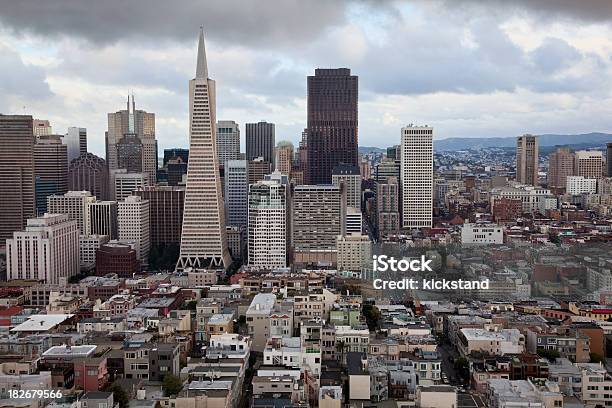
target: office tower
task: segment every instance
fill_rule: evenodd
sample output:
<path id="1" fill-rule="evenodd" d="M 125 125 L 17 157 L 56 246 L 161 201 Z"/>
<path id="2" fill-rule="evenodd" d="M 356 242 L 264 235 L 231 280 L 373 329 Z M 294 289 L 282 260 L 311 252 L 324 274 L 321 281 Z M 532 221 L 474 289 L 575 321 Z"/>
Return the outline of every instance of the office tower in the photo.
<path id="1" fill-rule="evenodd" d="M 233 121 L 218 121 L 216 125 L 217 127 L 216 143 L 218 162 L 220 165 L 224 165 L 229 160 L 240 160 L 240 132 L 238 124 Z"/>
<path id="2" fill-rule="evenodd" d="M 49 284 L 55 284 L 66 283 L 67 278 L 79 273 L 79 232 L 76 221 L 72 220 L 65 214 L 46 214 L 42 217 L 28 219 L 25 231 L 13 232 L 13 238 L 7 240 L 7 276 L 9 280 L 17 279 L 34 280 L 39 280 Z"/>
<path id="3" fill-rule="evenodd" d="M 81 268 L 90 268 L 95 266 L 96 260 L 96 252 L 101 246 L 109 241 L 109 237 L 106 235 L 80 235 L 79 240 L 79 263 Z"/>
<path id="4" fill-rule="evenodd" d="M 308 172 L 306 182 L 310 184 L 330 184 L 333 169 L 339 164 L 358 165 L 358 77 L 350 74 L 350 69 L 344 68 L 337 69 L 315 69 L 315 76 L 309 76 L 307 80 L 307 130 Z"/>
<path id="5" fill-rule="evenodd" d="M 67 147 L 62 144 L 61 136 L 55 135 L 45 135 L 37 138 L 34 148 L 35 184 L 36 208 L 37 214 L 41 215 L 47 212 L 47 197 L 51 195 L 65 194 L 68 190 L 68 178 Z"/>
<path id="6" fill-rule="evenodd" d="M 361 211 L 352 207 L 347 207 L 345 214 L 345 234 L 361 234 L 363 225 L 363 219 Z"/>
<path id="7" fill-rule="evenodd" d="M 116 274 L 121 278 L 133 278 L 134 274 L 141 272 L 141 263 L 139 259 L 137 250 L 130 244 L 120 242 L 116 241 L 110 241 L 100 246 L 96 253 L 96 276 L 104 276 L 108 274 Z"/>
<path id="8" fill-rule="evenodd" d="M 4 245 L 4 239 L 12 238 L 13 232 L 23 230 L 28 218 L 35 217 L 35 198 L 34 149 L 33 120 L 31 116 L 25 115 L 0 115 L 0 181 L 0 230 L 0 246 Z"/>
<path id="9" fill-rule="evenodd" d="M 122 138 L 126 135 L 131 135 L 129 139 L 138 138 L 142 146 L 142 172 L 147 173 L 152 184 L 156 179 L 157 163 L 157 142 L 155 138 L 155 114 L 146 112 L 142 110 L 136 110 L 135 105 L 134 96 L 128 96 L 127 109 L 108 114 L 108 130 L 106 133 L 106 159 L 108 163 L 109 172 L 120 168 L 118 146 Z"/>
<path id="10" fill-rule="evenodd" d="M 231 254 L 232 259 L 237 260 L 242 259 L 244 253 L 246 240 L 244 234 L 244 230 L 237 227 L 231 226 L 227 226 L 226 228 L 228 243 L 228 247 Z"/>
<path id="11" fill-rule="evenodd" d="M 265 161 L 272 164 L 274 159 L 275 135 L 275 124 L 263 121 L 256 123 L 246 123 L 246 159 L 250 161 L 260 157 Z"/>
<path id="12" fill-rule="evenodd" d="M 519 183 L 536 186 L 538 185 L 539 144 L 537 137 L 529 134 L 526 134 L 517 138 L 516 161 L 516 179 Z"/>
<path id="13" fill-rule="evenodd" d="M 593 178 L 586 178 L 582 176 L 568 176 L 566 180 L 566 193 L 569 195 L 580 195 L 584 193 L 591 194 L 595 194 L 597 191 L 597 179 Z"/>
<path id="14" fill-rule="evenodd" d="M 346 203 L 347 207 L 351 207 L 360 211 L 361 209 L 361 176 L 359 168 L 353 165 L 337 165 L 332 171 L 332 184 L 339 185 L 344 182 L 346 191 Z"/>
<path id="15" fill-rule="evenodd" d="M 401 161 L 399 160 L 383 159 L 380 163 L 376 165 L 374 178 L 377 183 L 388 183 L 389 178 L 393 177 L 399 180 L 400 176 Z"/>
<path id="16" fill-rule="evenodd" d="M 86 217 L 89 223 L 89 228 L 86 233 L 94 235 L 105 235 L 112 239 L 118 239 L 118 205 L 116 201 L 95 201 L 88 203 Z"/>
<path id="17" fill-rule="evenodd" d="M 166 166 L 167 176 L 167 182 L 169 186 L 178 186 L 184 184 L 184 177 L 187 173 L 188 164 L 183 161 L 181 157 L 177 157 L 177 158 L 169 160 Z"/>
<path id="18" fill-rule="evenodd" d="M 609 143 L 607 143 L 606 152 L 607 176 L 612 178 L 612 142 Z"/>
<path id="19" fill-rule="evenodd" d="M 396 234 L 400 231 L 399 197 L 399 190 L 398 179 L 395 177 L 389 177 L 385 183 L 377 183 L 376 192 L 376 210 L 377 216 L 376 220 L 379 240 L 389 235 Z"/>
<path id="20" fill-rule="evenodd" d="M 291 223 L 292 245 L 296 251 L 335 250 L 337 235 L 344 235 L 346 199 L 346 194 L 343 186 L 327 185 L 300 185 L 294 187 L 292 198 L 292 218 Z"/>
<path id="21" fill-rule="evenodd" d="M 133 133 L 127 133 L 116 143 L 118 169 L 126 169 L 128 173 L 138 173 L 143 172 L 143 145 L 137 135 Z M 149 179 L 153 180 L 155 179 L 151 178 Z"/>
<path id="22" fill-rule="evenodd" d="M 264 180 L 266 175 L 270 174 L 271 170 L 271 166 L 270 163 L 264 160 L 263 157 L 258 157 L 248 162 L 248 184 L 254 184 L 260 181 Z"/>
<path id="23" fill-rule="evenodd" d="M 183 217 L 183 209 L 184 205 L 185 189 L 181 187 L 161 186 L 150 186 L 139 189 L 134 193 L 144 200 L 149 201 L 150 209 L 150 236 L 151 246 L 157 246 L 161 244 L 174 244 L 178 245 L 180 242 Z"/>
<path id="24" fill-rule="evenodd" d="M 197 269 L 226 269 L 230 263 L 225 224 L 219 167 L 216 152 L 216 96 L 214 80 L 208 78 L 208 72 L 205 49 L 203 29 L 200 29 L 196 75 L 189 83 L 190 131 L 190 141 L 189 158 L 181 240 L 180 256 L 177 265 L 177 271 L 190 267 Z"/>
<path id="25" fill-rule="evenodd" d="M 388 147 L 387 150 L 386 154 L 386 158 L 390 160 L 397 160 L 397 161 L 401 160 L 401 146 L 399 145 L 393 145 L 395 146 Z"/>
<path id="26" fill-rule="evenodd" d="M 225 196 L 226 218 L 226 224 L 242 228 L 247 226 L 248 212 L 248 197 L 249 185 L 247 160 L 229 160 L 225 166 Z"/>
<path id="27" fill-rule="evenodd" d="M 432 226 L 433 208 L 433 128 L 428 126 L 418 126 L 410 125 L 402 129 L 401 158 L 401 170 L 402 222 L 402 228 L 420 228 Z"/>
<path id="28" fill-rule="evenodd" d="M 557 150 L 549 155 L 549 167 L 547 177 L 548 189 L 565 189 L 566 185 L 567 177 L 574 175 L 574 156 L 570 148 L 562 147 L 555 149 Z"/>
<path id="29" fill-rule="evenodd" d="M 47 120 L 33 119 L 33 127 L 32 125 L 33 132 L 33 136 L 38 137 L 52 134 L 52 128 L 49 121 Z"/>
<path id="30" fill-rule="evenodd" d="M 270 269 L 287 267 L 287 185 L 282 184 L 275 180 L 265 180 L 249 186 L 248 203 L 248 265 L 255 267 Z"/>
<path id="31" fill-rule="evenodd" d="M 91 193 L 87 191 L 69 191 L 62 195 L 53 195 L 48 197 L 47 210 L 49 213 L 56 214 L 63 214 L 68 215 L 69 219 L 77 222 L 77 226 L 80 234 L 88 234 L 89 219 L 88 218 L 88 205 L 96 201 L 96 197 L 91 195 Z"/>
<path id="32" fill-rule="evenodd" d="M 88 191 L 101 200 L 107 200 L 110 198 L 109 185 L 109 175 L 105 160 L 91 153 L 87 153 L 73 160 L 70 164 L 68 172 L 68 187 L 69 191 Z"/>
<path id="33" fill-rule="evenodd" d="M 148 264 L 148 259 L 150 248 L 150 206 L 148 200 L 143 200 L 141 197 L 133 195 L 125 198 L 125 200 L 118 202 L 118 234 L 119 240 L 125 240 L 137 242 L 138 247 L 138 252 L 141 260 L 144 264 Z"/>
<path id="34" fill-rule="evenodd" d="M 87 132 L 86 128 L 69 127 L 66 134 L 63 139 L 63 143 L 67 146 L 68 165 L 75 159 L 83 155 L 87 154 Z"/>
<path id="35" fill-rule="evenodd" d="M 603 155 L 601 151 L 589 151 L 584 150 L 575 152 L 574 169 L 574 176 L 581 176 L 587 178 L 599 179 L 603 177 Z"/>
<path id="36" fill-rule="evenodd" d="M 275 150 L 275 169 L 286 175 L 290 176 L 292 170 L 293 164 L 294 153 L 293 144 L 288 141 L 280 141 Z"/>
<path id="37" fill-rule="evenodd" d="M 362 179 L 364 180 L 368 180 L 372 179 L 372 166 L 371 162 L 360 154 L 359 156 L 358 154 L 359 168 L 360 174 Z"/>
<path id="38" fill-rule="evenodd" d="M 187 149 L 177 148 L 173 148 L 171 149 L 166 149 L 164 150 L 164 154 L 163 165 L 165 166 L 170 160 L 180 158 L 182 162 L 187 163 L 188 163 L 189 155 L 189 150 Z"/>
<path id="39" fill-rule="evenodd" d="M 118 169 L 111 172 L 110 178 L 112 181 L 113 192 L 112 190 L 111 198 L 116 201 L 120 201 L 133 194 L 133 192 L 146 186 L 150 185 L 150 181 L 148 173 L 141 172 L 137 173 L 129 173 L 124 169 Z"/>

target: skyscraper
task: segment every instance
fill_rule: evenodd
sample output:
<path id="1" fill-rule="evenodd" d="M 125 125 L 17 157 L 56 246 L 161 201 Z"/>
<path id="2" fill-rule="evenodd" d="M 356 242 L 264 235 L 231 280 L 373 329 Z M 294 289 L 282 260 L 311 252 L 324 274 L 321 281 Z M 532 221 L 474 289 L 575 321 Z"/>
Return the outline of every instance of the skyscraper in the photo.
<path id="1" fill-rule="evenodd" d="M 238 124 L 233 121 L 217 121 L 217 128 L 216 145 L 219 164 L 224 165 L 229 160 L 240 160 L 240 132 Z"/>
<path id="2" fill-rule="evenodd" d="M 47 197 L 56 194 L 65 194 L 68 190 L 68 179 L 67 146 L 63 144 L 60 136 L 56 135 L 47 135 L 38 137 L 34 146 L 35 182 L 36 208 L 37 214 L 42 215 L 47 211 Z"/>
<path id="3" fill-rule="evenodd" d="M 7 276 L 9 280 L 17 279 L 34 280 L 40 280 L 49 284 L 60 284 L 63 277 L 65 284 L 68 277 L 79 274 L 79 232 L 75 220 L 70 220 L 68 216 L 63 214 L 46 214 L 42 217 L 28 219 L 25 231 L 14 232 L 13 238 L 7 240 Z"/>
<path id="4" fill-rule="evenodd" d="M 603 155 L 601 151 L 591 151 L 583 150 L 575 152 L 574 169 L 574 176 L 581 176 L 585 178 L 599 179 L 603 177 Z"/>
<path id="5" fill-rule="evenodd" d="M 149 178 L 149 174 L 144 172 L 134 173 L 130 173 L 123 169 L 116 170 L 113 170 L 110 178 L 113 190 L 111 196 L 112 200 L 120 201 L 131 195 L 140 188 L 150 185 Z"/>
<path id="6" fill-rule="evenodd" d="M 361 176 L 359 168 L 357 166 L 349 165 L 337 165 L 332 171 L 332 184 L 336 185 L 340 185 L 340 183 L 344 183 L 346 192 L 346 203 L 347 207 L 351 207 L 361 212 Z"/>
<path id="7" fill-rule="evenodd" d="M 141 261 L 147 265 L 150 249 L 150 206 L 148 200 L 143 200 L 140 196 L 133 195 L 125 198 L 125 200 L 118 202 L 118 234 L 119 240 L 132 241 L 137 242 L 138 246 L 138 251 Z"/>
<path id="8" fill-rule="evenodd" d="M 35 201 L 34 146 L 33 119 L 27 115 L 0 115 L 0 246 L 4 244 L 4 240 L 13 237 L 13 232 L 23 230 L 28 219 L 35 216 Z"/>
<path id="9" fill-rule="evenodd" d="M 68 173 L 68 189 L 71 191 L 88 191 L 101 200 L 106 200 L 110 198 L 109 187 L 110 187 L 108 170 L 105 160 L 91 153 L 86 153 L 71 162 Z"/>
<path id="10" fill-rule="evenodd" d="M 209 78 L 206 57 L 203 28 L 200 28 L 196 75 L 189 83 L 190 131 L 190 146 L 180 251 L 180 255 L 177 265 L 177 271 L 190 267 L 197 269 L 226 269 L 231 262 L 227 242 L 221 186 L 216 149 L 216 102 L 215 81 Z"/>
<path id="11" fill-rule="evenodd" d="M 418 126 L 411 125 L 402 128 L 401 153 L 401 171 L 402 221 L 403 228 L 423 228 L 432 226 L 433 210 L 433 128 L 428 126 Z"/>
<path id="12" fill-rule="evenodd" d="M 526 134 L 517 138 L 516 163 L 516 179 L 519 183 L 536 186 L 538 185 L 539 142 L 536 136 Z"/>
<path id="13" fill-rule="evenodd" d="M 86 128 L 69 127 L 66 134 L 63 139 L 64 144 L 67 146 L 68 166 L 75 159 L 82 155 L 87 154 L 87 132 Z"/>
<path id="14" fill-rule="evenodd" d="M 270 123 L 263 121 L 256 123 L 246 123 L 246 156 L 247 160 L 252 160 L 258 157 L 262 157 L 265 162 L 273 163 L 274 159 L 275 135 L 275 127 L 274 123 Z"/>
<path id="15" fill-rule="evenodd" d="M 358 166 L 358 77 L 350 74 L 350 69 L 344 68 L 336 69 L 315 69 L 315 76 L 309 76 L 307 80 L 307 163 L 308 169 L 305 181 L 310 184 L 330 184 L 333 168 L 340 164 L 345 164 Z"/>
<path id="16" fill-rule="evenodd" d="M 53 134 L 52 133 L 52 128 L 49 121 L 47 120 L 33 119 L 33 135 L 36 137 Z"/>
<path id="17" fill-rule="evenodd" d="M 89 219 L 88 204 L 96 202 L 96 197 L 91 195 L 91 193 L 87 191 L 70 191 L 62 195 L 52 195 L 47 198 L 48 202 L 48 212 L 54 214 L 64 214 L 68 215 L 69 219 L 77 222 L 77 226 L 81 234 L 85 235 L 90 233 L 89 230 Z"/>
<path id="18" fill-rule="evenodd" d="M 149 186 L 138 190 L 134 193 L 150 203 L 150 236 L 151 246 L 156 246 L 162 244 L 174 244 L 178 245 L 180 243 L 184 204 L 185 189 L 181 187 L 161 186 Z"/>
<path id="19" fill-rule="evenodd" d="M 607 142 L 606 155 L 607 171 L 607 175 L 608 177 L 612 177 L 612 142 L 608 143 Z"/>
<path id="20" fill-rule="evenodd" d="M 265 176 L 271 173 L 271 164 L 263 159 L 263 157 L 258 157 L 248 162 L 248 184 L 254 184 L 259 181 L 264 180 Z"/>
<path id="21" fill-rule="evenodd" d="M 292 143 L 288 141 L 280 141 L 275 150 L 275 170 L 279 171 L 285 175 L 290 176 L 292 170 L 293 162 L 294 149 Z"/>
<path id="22" fill-rule="evenodd" d="M 125 135 L 132 135 L 131 139 L 138 138 L 142 146 L 141 161 L 142 171 L 148 174 L 149 179 L 152 183 L 156 180 L 157 162 L 157 142 L 155 138 L 155 114 L 146 112 L 142 110 L 136 110 L 134 96 L 128 96 L 127 109 L 108 114 L 108 130 L 106 133 L 106 155 L 109 171 L 122 168 L 119 162 L 119 156 L 118 145 Z"/>
<path id="23" fill-rule="evenodd" d="M 282 184 L 275 180 L 265 180 L 249 186 L 248 203 L 248 253 L 250 266 L 265 268 L 284 268 L 287 264 L 287 232 L 288 228 L 287 217 L 287 185 Z"/>
<path id="24" fill-rule="evenodd" d="M 548 189 L 565 189 L 566 185 L 567 177 L 574 175 L 574 156 L 570 148 L 562 147 L 555 149 L 557 150 L 549 155 L 549 167 L 547 176 Z"/>
<path id="25" fill-rule="evenodd" d="M 225 191 L 226 221 L 227 225 L 239 227 L 246 227 L 248 214 L 248 194 L 249 188 L 247 164 L 247 160 L 229 160 L 225 166 Z"/>
<path id="26" fill-rule="evenodd" d="M 103 235 L 107 236 L 111 239 L 118 239 L 118 205 L 116 201 L 94 201 L 87 204 L 86 217 L 89 223 L 89 228 L 86 233 L 93 235 Z"/>
<path id="27" fill-rule="evenodd" d="M 391 234 L 398 234 L 400 227 L 399 202 L 399 196 L 398 179 L 395 177 L 390 177 L 384 182 L 376 183 L 377 188 L 376 195 L 376 212 L 377 216 L 376 220 L 379 240 Z"/>

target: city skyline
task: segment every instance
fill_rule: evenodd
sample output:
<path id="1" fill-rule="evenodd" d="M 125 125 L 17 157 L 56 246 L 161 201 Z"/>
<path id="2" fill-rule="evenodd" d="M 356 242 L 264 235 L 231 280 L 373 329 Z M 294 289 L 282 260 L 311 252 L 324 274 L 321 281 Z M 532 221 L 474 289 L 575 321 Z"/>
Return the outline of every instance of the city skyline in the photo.
<path id="1" fill-rule="evenodd" d="M 192 5 L 188 16 L 180 9 L 168 11 L 176 18 L 156 31 L 141 23 L 150 12 L 131 13 L 133 22 L 113 31 L 94 22 L 85 26 L 72 20 L 101 10 L 80 10 L 69 14 L 70 3 L 55 2 L 45 16 L 67 24 L 39 24 L 35 18 L 24 22 L 21 16 L 32 7 L 30 2 L 5 7 L 0 18 L 0 48 L 6 51 L 2 62 L 13 69 L 1 71 L 11 78 L 0 100 L 0 110 L 9 113 L 31 113 L 37 118 L 50 120 L 55 132 L 63 134 L 70 125 L 87 128 L 91 151 L 102 157 L 105 114 L 119 109 L 130 89 L 136 96 L 142 109 L 158 114 L 157 131 L 160 149 L 187 146 L 186 81 L 190 78 L 189 59 L 194 43 L 188 34 L 204 23 L 211 38 L 209 47 L 220 88 L 218 119 L 237 121 L 244 132 L 244 123 L 264 120 L 277 124 L 277 140 L 291 140 L 296 147 L 306 123 L 306 77 L 321 67 L 347 67 L 360 78 L 360 145 L 381 147 L 396 144 L 397 130 L 411 122 L 436 125 L 437 137 L 515 136 L 525 133 L 580 133 L 611 130 L 612 126 L 605 113 L 612 108 L 609 95 L 610 28 L 604 21 L 610 10 L 591 1 L 581 9 L 562 5 L 551 12 L 538 2 L 520 2 L 491 11 L 491 7 L 464 0 L 451 10 L 443 2 L 342 2 L 274 7 L 264 4 L 256 11 L 234 11 L 236 24 L 227 28 L 227 12 L 215 1 L 204 6 Z M 274 22 L 257 36 L 250 35 L 254 24 L 239 24 L 255 16 Z M 303 22 L 315 13 L 325 14 L 313 31 Z M 441 32 L 431 33 L 424 22 L 434 18 Z M 414 68 L 403 63 L 406 57 L 420 60 Z M 292 40 L 301 46 L 299 54 L 287 47 Z M 393 60 L 383 66 L 379 62 L 383 55 Z M 122 57 L 130 54 L 130 65 Z"/>

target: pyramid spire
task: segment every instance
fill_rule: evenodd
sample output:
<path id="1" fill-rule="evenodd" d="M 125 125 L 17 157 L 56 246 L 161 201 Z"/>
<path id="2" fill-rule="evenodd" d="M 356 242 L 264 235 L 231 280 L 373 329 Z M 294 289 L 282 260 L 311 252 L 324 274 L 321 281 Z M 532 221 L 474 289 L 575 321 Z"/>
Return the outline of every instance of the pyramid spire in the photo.
<path id="1" fill-rule="evenodd" d="M 208 72 L 206 54 L 204 39 L 203 25 L 200 28 L 198 50 L 197 62 L 196 73 L 196 78 L 204 78 L 204 79 L 208 78 Z"/>

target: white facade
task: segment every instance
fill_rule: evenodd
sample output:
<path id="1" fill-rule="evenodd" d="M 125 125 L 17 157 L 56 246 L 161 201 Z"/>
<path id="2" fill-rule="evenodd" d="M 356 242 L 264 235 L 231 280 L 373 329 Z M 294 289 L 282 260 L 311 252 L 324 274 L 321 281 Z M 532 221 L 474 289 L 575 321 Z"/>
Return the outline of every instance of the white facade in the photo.
<path id="1" fill-rule="evenodd" d="M 337 241 L 337 269 L 340 271 L 353 271 L 362 273 L 371 270 L 372 260 L 372 243 L 367 235 L 356 234 L 358 235 L 354 235 L 338 236 Z"/>
<path id="2" fill-rule="evenodd" d="M 92 195 L 89 191 L 70 191 L 63 195 L 54 195 L 47 197 L 47 212 L 54 214 L 64 214 L 68 215 L 69 219 L 73 220 L 77 222 L 77 226 L 81 234 L 88 234 L 89 222 L 87 208 L 88 204 L 96 201 L 96 197 Z"/>
<path id="3" fill-rule="evenodd" d="M 96 261 L 96 252 L 99 247 L 109 241 L 109 237 L 106 235 L 80 235 L 79 242 L 79 259 L 81 268 L 86 266 L 95 265 Z"/>
<path id="4" fill-rule="evenodd" d="M 125 200 L 118 203 L 118 235 L 120 240 L 135 241 L 138 246 L 138 250 L 140 258 L 144 263 L 148 263 L 148 258 L 150 247 L 150 206 L 148 200 L 144 200 L 138 196 L 128 196 Z"/>
<path id="5" fill-rule="evenodd" d="M 87 133 L 86 128 L 69 127 L 66 134 L 63 138 L 63 142 L 67 147 L 68 161 L 68 165 L 70 165 L 71 161 L 77 158 L 82 154 L 87 153 Z"/>
<path id="6" fill-rule="evenodd" d="M 475 223 L 477 224 L 465 223 L 461 230 L 461 244 L 503 244 L 504 241 L 503 228 L 499 225 L 487 223 Z"/>
<path id="7" fill-rule="evenodd" d="M 401 168 L 402 216 L 402 228 L 420 228 L 432 226 L 433 212 L 433 128 L 428 126 L 421 127 L 411 125 L 402 128 L 401 153 Z"/>
<path id="8" fill-rule="evenodd" d="M 215 81 L 209 78 L 207 65 L 203 29 L 200 34 L 195 78 L 189 82 L 190 134 L 190 145 L 180 250 L 180 255 L 176 269 L 181 270 L 188 268 L 226 269 L 231 263 L 227 242 L 225 216 L 216 146 L 216 88 Z"/>
<path id="9" fill-rule="evenodd" d="M 217 155 L 219 164 L 223 165 L 230 160 L 240 160 L 240 132 L 238 124 L 233 121 L 218 121 L 216 125 L 217 129 L 216 141 Z"/>
<path id="10" fill-rule="evenodd" d="M 268 268 L 284 268 L 287 264 L 287 186 L 272 180 L 264 180 L 250 186 L 248 202 L 248 264 L 255 267 Z"/>
<path id="11" fill-rule="evenodd" d="M 149 185 L 150 185 L 149 175 L 143 172 L 139 173 L 129 173 L 124 169 L 119 169 L 117 170 L 113 170 L 111 174 L 112 186 L 112 195 L 114 200 L 118 201 L 122 200 L 131 195 L 137 190 Z"/>
<path id="12" fill-rule="evenodd" d="M 346 221 L 345 230 L 346 234 L 361 234 L 362 230 L 362 215 L 361 210 L 356 208 L 348 207 L 346 211 Z"/>
<path id="13" fill-rule="evenodd" d="M 230 160 L 225 162 L 225 192 L 226 220 L 227 226 L 246 227 L 248 218 L 248 191 L 249 187 L 248 180 L 248 169 L 246 160 Z"/>
<path id="14" fill-rule="evenodd" d="M 9 280 L 17 279 L 40 280 L 50 284 L 65 283 L 65 279 L 79 273 L 79 232 L 76 221 L 69 219 L 68 215 L 62 214 L 51 214 L 47 213 L 43 217 L 28 219 L 25 231 L 13 232 L 13 239 L 6 239 L 7 261 L 7 276 Z"/>
<path id="15" fill-rule="evenodd" d="M 582 176 L 568 176 L 566 180 L 566 193 L 570 195 L 579 195 L 584 193 L 593 194 L 597 193 L 597 179 L 593 178 L 586 178 Z"/>
<path id="16" fill-rule="evenodd" d="M 333 169 L 332 178 L 332 185 L 339 185 L 343 182 L 346 193 L 346 206 L 361 211 L 361 184 L 362 178 L 358 167 L 341 165 Z"/>
<path id="17" fill-rule="evenodd" d="M 603 177 L 603 164 L 604 160 L 602 151 L 592 151 L 583 150 L 575 152 L 574 169 L 574 175 L 589 178 L 598 179 Z"/>
<path id="18" fill-rule="evenodd" d="M 518 185 L 514 187 L 499 187 L 491 189 L 490 197 L 492 209 L 496 199 L 505 198 L 517 200 L 520 200 L 522 204 L 522 211 L 525 213 L 530 213 L 536 211 L 543 213 L 547 210 L 558 208 L 558 203 L 556 197 L 547 189 L 538 187 L 522 185 Z"/>

